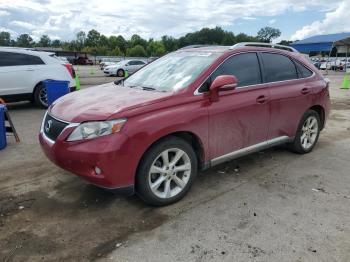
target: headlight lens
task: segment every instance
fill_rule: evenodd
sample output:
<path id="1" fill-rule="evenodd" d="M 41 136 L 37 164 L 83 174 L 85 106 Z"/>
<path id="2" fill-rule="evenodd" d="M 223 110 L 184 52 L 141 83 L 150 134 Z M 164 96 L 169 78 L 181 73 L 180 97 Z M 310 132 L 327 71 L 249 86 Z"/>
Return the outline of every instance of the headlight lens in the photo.
<path id="1" fill-rule="evenodd" d="M 104 121 L 100 121 L 88 122 L 80 124 L 71 134 L 68 138 L 67 141 L 74 141 L 92 139 L 98 137 L 107 135 L 119 132 L 122 128 L 124 125 L 126 121 L 126 119 L 118 119 L 116 120 Z"/>

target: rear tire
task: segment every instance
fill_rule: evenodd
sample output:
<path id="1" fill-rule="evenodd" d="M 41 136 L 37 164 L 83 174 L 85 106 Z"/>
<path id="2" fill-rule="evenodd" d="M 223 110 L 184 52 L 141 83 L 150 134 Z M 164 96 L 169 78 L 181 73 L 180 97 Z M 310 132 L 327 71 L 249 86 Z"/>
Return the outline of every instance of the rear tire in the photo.
<path id="1" fill-rule="evenodd" d="M 301 154 L 305 154 L 311 152 L 316 144 L 318 140 L 321 128 L 321 124 L 320 117 L 316 111 L 312 110 L 308 110 L 303 116 L 299 124 L 297 132 L 293 142 L 289 145 L 291 150 L 297 153 Z"/>
<path id="2" fill-rule="evenodd" d="M 155 206 L 162 206 L 171 204 L 176 202 L 183 198 L 187 193 L 192 185 L 197 173 L 197 157 L 192 147 L 185 141 L 179 138 L 171 136 L 161 140 L 152 146 L 145 154 L 140 163 L 137 174 L 136 183 L 136 191 L 139 197 L 148 204 Z"/>
<path id="3" fill-rule="evenodd" d="M 46 88 L 44 84 L 42 83 L 41 83 L 37 85 L 34 92 L 34 100 L 37 106 L 38 106 L 45 109 L 48 107 L 47 96 Z"/>

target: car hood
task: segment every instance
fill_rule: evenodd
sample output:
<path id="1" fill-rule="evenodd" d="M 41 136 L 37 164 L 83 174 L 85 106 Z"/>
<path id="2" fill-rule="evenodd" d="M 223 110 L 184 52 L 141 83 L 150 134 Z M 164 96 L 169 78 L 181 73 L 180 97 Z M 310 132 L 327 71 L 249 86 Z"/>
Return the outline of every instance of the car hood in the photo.
<path id="1" fill-rule="evenodd" d="M 109 65 L 104 68 L 106 69 L 114 69 L 119 67 L 119 65 Z"/>
<path id="2" fill-rule="evenodd" d="M 80 122 L 98 120 L 105 120 L 109 118 L 113 115 L 119 113 L 138 107 L 144 106 L 165 100 L 171 97 L 172 93 L 149 91 L 133 88 L 118 86 L 112 83 L 93 87 L 81 91 L 77 91 L 64 96 L 54 102 L 54 103 L 49 109 L 50 115 L 62 120 L 69 122 Z"/>

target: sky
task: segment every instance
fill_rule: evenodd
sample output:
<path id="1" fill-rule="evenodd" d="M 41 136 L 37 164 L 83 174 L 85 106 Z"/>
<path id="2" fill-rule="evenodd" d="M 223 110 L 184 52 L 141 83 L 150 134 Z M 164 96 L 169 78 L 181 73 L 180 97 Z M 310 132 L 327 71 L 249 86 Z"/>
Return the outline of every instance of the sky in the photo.
<path id="1" fill-rule="evenodd" d="M 278 41 L 282 39 L 289 40 L 300 40 L 312 35 L 345 32 L 350 32 L 349 14 L 350 10 L 350 0 L 150 0 L 129 0 L 125 1 L 115 0 L 17 0 L 0 0 L 0 31 L 9 31 L 14 38 L 23 33 L 28 33 L 37 41 L 41 35 L 46 34 L 52 39 L 71 40 L 75 38 L 76 33 L 82 30 L 87 31 L 94 29 L 108 36 L 113 35 L 121 35 L 127 38 L 134 34 L 138 34 L 146 39 L 151 38 L 159 39 L 162 35 L 169 35 L 179 37 L 202 28 L 220 26 L 225 29 L 237 33 L 242 32 L 254 36 L 260 28 L 267 26 L 275 27 L 281 30 L 282 34 Z"/>

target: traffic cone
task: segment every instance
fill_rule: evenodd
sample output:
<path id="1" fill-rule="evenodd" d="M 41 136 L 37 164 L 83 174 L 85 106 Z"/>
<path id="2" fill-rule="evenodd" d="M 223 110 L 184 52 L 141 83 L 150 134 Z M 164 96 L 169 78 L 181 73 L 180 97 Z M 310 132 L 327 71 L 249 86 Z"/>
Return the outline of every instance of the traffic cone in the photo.
<path id="1" fill-rule="evenodd" d="M 76 89 L 77 91 L 80 90 L 80 81 L 79 76 L 77 73 L 75 77 Z"/>
<path id="2" fill-rule="evenodd" d="M 340 89 L 343 89 L 348 90 L 349 88 L 349 78 L 347 74 L 346 74 L 343 79 L 342 84 Z"/>
<path id="3" fill-rule="evenodd" d="M 91 76 L 94 75 L 94 70 L 91 66 L 90 70 L 90 74 Z"/>

